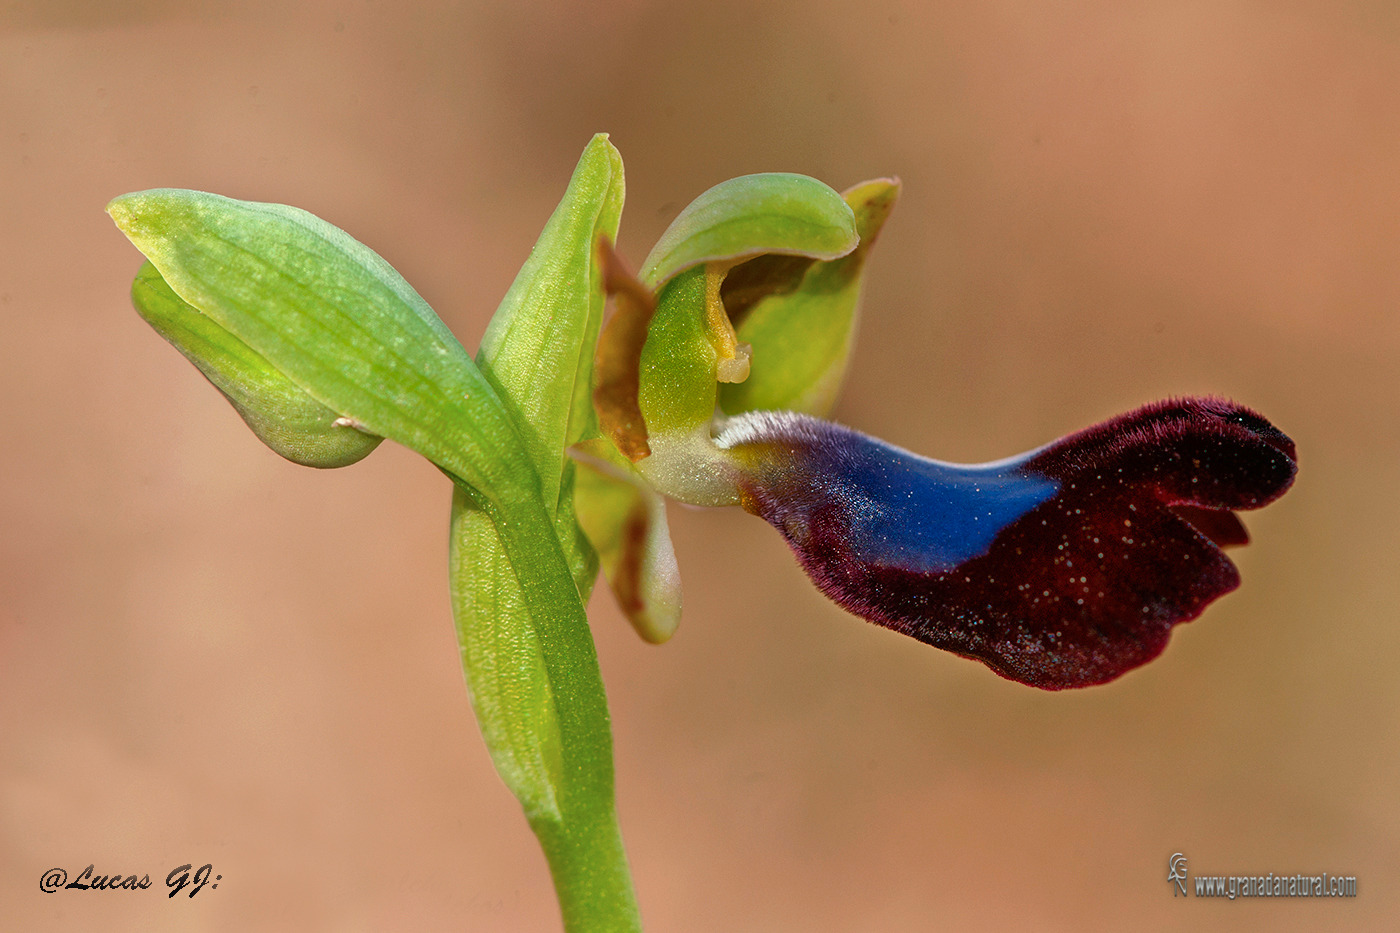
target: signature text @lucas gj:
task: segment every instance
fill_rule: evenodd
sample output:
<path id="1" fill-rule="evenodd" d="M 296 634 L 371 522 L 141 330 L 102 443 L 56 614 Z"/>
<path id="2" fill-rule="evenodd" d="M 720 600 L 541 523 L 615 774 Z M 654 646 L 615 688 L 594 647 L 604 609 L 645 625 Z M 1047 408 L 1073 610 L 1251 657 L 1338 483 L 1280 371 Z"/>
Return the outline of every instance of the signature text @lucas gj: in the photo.
<path id="1" fill-rule="evenodd" d="M 95 864 L 89 864 L 71 882 L 65 869 L 56 867 L 45 871 L 40 877 L 40 890 L 49 894 L 62 890 L 101 891 L 139 891 L 154 887 L 149 874 L 98 874 L 95 870 Z M 214 873 L 212 864 L 206 864 L 196 869 L 188 863 L 174 867 L 165 877 L 165 885 L 169 890 L 167 897 L 171 898 L 188 888 L 187 896 L 192 898 L 207 886 L 211 890 L 216 889 L 223 875 Z"/>

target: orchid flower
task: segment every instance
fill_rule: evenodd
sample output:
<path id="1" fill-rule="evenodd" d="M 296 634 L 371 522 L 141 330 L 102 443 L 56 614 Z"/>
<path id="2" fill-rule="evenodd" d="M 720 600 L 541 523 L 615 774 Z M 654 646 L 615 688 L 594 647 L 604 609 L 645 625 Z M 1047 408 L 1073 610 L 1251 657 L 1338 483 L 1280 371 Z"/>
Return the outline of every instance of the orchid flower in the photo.
<path id="1" fill-rule="evenodd" d="M 596 441 L 582 447 L 579 456 L 637 489 L 635 503 L 648 502 L 645 487 L 685 503 L 707 506 L 738 505 L 775 526 L 821 591 L 855 615 L 985 664 L 1002 677 L 1048 690 L 1106 683 L 1162 653 L 1174 625 L 1198 617 L 1209 603 L 1240 585 L 1238 571 L 1220 549 L 1249 541 L 1235 511 L 1263 506 L 1288 490 L 1297 468 L 1294 443 L 1259 414 L 1221 398 L 1181 398 L 1148 405 L 1018 456 L 973 466 L 931 460 L 820 418 L 831 406 L 849 350 L 864 260 L 897 196 L 898 182 L 877 179 L 849 190 L 840 200 L 790 176 L 750 176 L 712 188 L 680 215 L 634 279 L 605 242 L 602 247 L 605 284 L 618 306 L 599 343 L 595 404 L 613 450 Z M 645 637 L 661 641 L 674 630 L 679 608 L 678 584 L 658 500 L 631 508 L 631 531 L 614 537 L 614 553 L 605 563 L 622 606 Z M 753 204 L 797 190 L 826 214 L 786 225 L 783 241 L 770 244 Z M 849 208 L 852 237 L 844 240 L 843 207 Z M 805 243 L 790 233 L 799 226 L 810 235 Z M 580 515 L 593 512 L 581 496 Z"/>
<path id="2" fill-rule="evenodd" d="M 666 641 L 680 620 L 680 584 L 662 496 L 702 506 L 740 506 L 777 527 L 817 586 L 852 613 L 985 663 L 1002 676 L 1048 689 L 1103 683 L 1159 654 L 1175 624 L 1193 618 L 1240 580 L 1219 548 L 1248 540 L 1234 511 L 1262 506 L 1287 490 L 1295 471 L 1294 444 L 1258 414 L 1217 398 L 1182 399 L 1147 406 L 1018 457 L 973 467 L 929 460 L 827 421 L 849 358 L 866 258 L 897 198 L 898 182 L 881 178 L 840 193 L 805 175 L 749 175 L 712 188 L 679 214 L 634 277 L 613 250 L 625 192 L 621 156 L 602 133 L 587 145 L 564 195 L 472 355 L 388 262 L 344 231 L 300 209 L 171 188 L 131 193 L 107 205 L 113 220 L 147 259 L 131 287 L 136 311 L 207 376 L 269 448 L 297 464 L 330 469 L 358 462 L 387 438 L 423 455 L 451 479 L 449 581 L 462 665 L 478 722 L 499 775 L 521 804 L 550 866 L 566 930 L 640 930 L 639 913 L 616 814 L 610 720 L 585 605 L 601 566 L 625 614 L 646 640 Z M 605 294 L 617 308 L 603 328 Z"/>

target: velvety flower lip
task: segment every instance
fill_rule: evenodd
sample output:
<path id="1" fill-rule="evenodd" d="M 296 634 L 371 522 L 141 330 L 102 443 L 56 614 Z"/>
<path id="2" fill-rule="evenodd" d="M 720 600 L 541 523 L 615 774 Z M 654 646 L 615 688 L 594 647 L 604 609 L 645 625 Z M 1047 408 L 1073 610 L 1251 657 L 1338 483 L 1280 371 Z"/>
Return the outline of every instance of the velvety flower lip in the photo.
<path id="1" fill-rule="evenodd" d="M 1239 572 L 1219 548 L 1249 540 L 1233 510 L 1262 507 L 1287 491 L 1297 470 L 1294 443 L 1259 414 L 1221 398 L 1172 399 L 1148 405 L 1017 457 L 982 465 L 950 464 L 923 458 L 838 425 L 791 413 L 750 413 L 729 420 L 715 440 L 739 468 L 742 505 L 781 531 L 808 574 L 826 594 L 851 612 L 931 644 L 981 661 L 1006 678 L 1046 689 L 1081 687 L 1109 681 L 1161 654 L 1175 624 L 1197 618 L 1209 603 L 1239 586 Z"/>

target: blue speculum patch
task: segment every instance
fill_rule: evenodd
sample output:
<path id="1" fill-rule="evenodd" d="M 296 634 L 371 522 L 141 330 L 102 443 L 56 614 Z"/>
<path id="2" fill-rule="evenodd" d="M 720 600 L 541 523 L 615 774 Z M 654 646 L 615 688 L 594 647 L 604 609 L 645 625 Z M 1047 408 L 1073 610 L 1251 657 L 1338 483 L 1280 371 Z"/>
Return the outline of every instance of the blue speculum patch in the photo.
<path id="1" fill-rule="evenodd" d="M 970 559 L 986 554 L 998 534 L 1030 510 L 1052 498 L 1060 487 L 1055 480 L 1021 471 L 1018 463 L 989 466 L 963 466 L 922 458 L 858 434 L 842 452 L 839 477 L 829 488 L 834 507 L 844 513 L 849 536 L 848 545 L 854 557 L 872 564 L 925 573 L 950 571 Z M 831 477 L 837 476 L 830 449 L 819 453 L 814 466 Z"/>
<path id="2" fill-rule="evenodd" d="M 1294 443 L 1260 415 L 1222 398 L 1186 398 L 1147 405 L 1010 460 L 968 467 L 928 460 L 840 426 L 790 413 L 751 413 L 732 420 L 717 439 L 739 468 L 744 507 L 777 527 L 822 592 L 853 613 L 931 644 L 981 661 L 1006 678 L 1047 689 L 1088 686 L 1113 679 L 1162 653 L 1174 625 L 1197 618 L 1210 602 L 1239 586 L 1239 573 L 1220 548 L 1247 542 L 1248 536 L 1234 511 L 1262 507 L 1287 491 L 1297 470 Z"/>

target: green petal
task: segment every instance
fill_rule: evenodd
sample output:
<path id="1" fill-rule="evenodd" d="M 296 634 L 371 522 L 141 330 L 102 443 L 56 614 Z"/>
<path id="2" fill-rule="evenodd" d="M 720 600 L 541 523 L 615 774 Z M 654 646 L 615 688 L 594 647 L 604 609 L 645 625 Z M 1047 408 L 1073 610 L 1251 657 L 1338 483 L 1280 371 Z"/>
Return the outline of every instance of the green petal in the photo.
<path id="1" fill-rule="evenodd" d="M 657 306 L 655 295 L 634 277 L 608 241 L 602 239 L 597 246 L 602 265 L 604 289 L 614 304 L 614 311 L 600 337 L 595 356 L 592 400 L 600 430 L 627 459 L 634 462 L 650 455 L 646 423 L 639 404 L 640 370 L 642 353 Z"/>
<path id="2" fill-rule="evenodd" d="M 192 362 L 231 403 L 255 434 L 276 453 L 294 462 L 312 467 L 327 468 L 346 466 L 366 457 L 383 439 L 345 424 L 339 413 L 319 403 L 239 339 L 175 295 L 149 261 L 140 268 L 132 287 L 133 304 L 148 324 Z"/>
<path id="3" fill-rule="evenodd" d="M 748 380 L 720 386 L 721 407 L 730 414 L 756 410 L 793 410 L 819 415 L 827 415 L 837 398 L 853 342 L 865 261 L 900 192 L 898 179 L 877 179 L 852 187 L 842 195 L 853 210 L 861 244 L 849 254 L 832 261 L 800 264 L 787 257 L 762 257 L 731 270 L 721 293 L 727 310 L 737 323 L 738 338 L 751 346 L 751 371 Z"/>
<path id="4" fill-rule="evenodd" d="M 847 254 L 858 244 L 852 211 L 838 193 L 814 178 L 785 172 L 739 176 L 708 189 L 687 206 L 665 231 L 641 267 L 640 279 L 654 290 L 685 269 L 707 262 L 731 261 L 768 252 L 831 259 Z"/>
<path id="5" fill-rule="evenodd" d="M 747 347 L 739 343 L 721 300 L 721 286 L 728 271 L 747 258 L 769 254 L 812 260 L 830 260 L 850 253 L 859 243 L 853 211 L 840 195 L 817 180 L 791 173 L 744 176 L 715 186 L 691 203 L 669 227 L 644 264 L 640 283 L 624 284 L 616 273 L 610 277 L 608 289 L 619 296 L 619 311 L 602 334 L 598 365 L 607 393 L 595 398 L 608 435 L 636 463 L 638 471 L 666 494 L 694 504 L 719 505 L 738 501 L 732 477 L 710 440 L 709 428 L 716 410 L 717 382 L 741 382 L 748 374 Z M 630 333 L 650 319 L 641 352 L 636 339 L 612 339 L 614 328 Z M 632 292 L 647 293 L 661 285 L 654 302 L 632 300 Z M 632 372 L 636 371 L 635 406 L 628 397 Z"/>
<path id="6" fill-rule="evenodd" d="M 846 193 L 862 239 L 858 248 L 832 261 L 783 252 L 762 255 L 736 267 L 719 261 L 681 271 L 661 289 L 641 358 L 638 394 L 650 455 L 636 461 L 636 468 L 658 491 L 696 505 L 730 505 L 739 503 L 735 467 L 715 446 L 711 436 L 717 400 L 731 413 L 760 408 L 824 411 L 834 401 L 850 350 L 865 259 L 899 191 L 896 180 L 878 180 L 854 187 Z M 736 338 L 727 316 L 731 307 L 746 314 Z M 725 364 L 749 366 L 747 379 L 726 377 Z"/>

